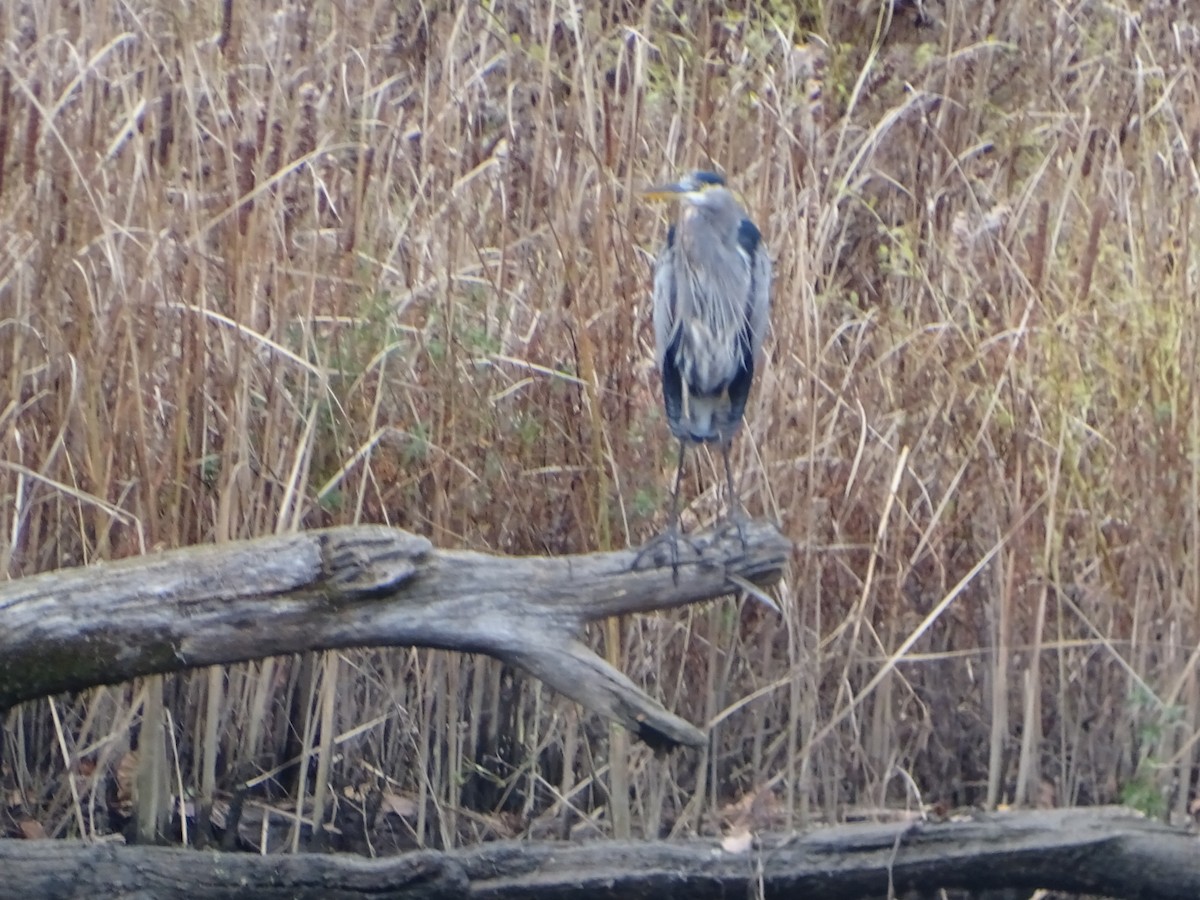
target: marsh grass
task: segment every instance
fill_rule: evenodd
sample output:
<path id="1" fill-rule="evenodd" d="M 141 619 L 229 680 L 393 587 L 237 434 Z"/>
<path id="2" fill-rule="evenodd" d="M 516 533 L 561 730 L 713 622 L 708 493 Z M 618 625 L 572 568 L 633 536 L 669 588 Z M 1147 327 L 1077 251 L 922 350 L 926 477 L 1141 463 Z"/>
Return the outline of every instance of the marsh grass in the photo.
<path id="1" fill-rule="evenodd" d="M 597 647 L 678 714 L 713 729 L 710 750 L 660 760 L 498 662 L 420 650 L 367 651 L 270 660 L 29 703 L 6 716 L 1 753 L 8 826 L 31 817 L 53 835 L 102 833 L 139 768 L 141 816 L 161 814 L 171 794 L 218 805 L 237 795 L 326 821 L 372 795 L 410 844 L 443 846 L 511 835 L 710 832 L 738 818 L 772 828 L 921 805 L 1129 803 L 1182 819 L 1194 790 L 1199 719 L 1200 509 L 1195 262 L 1200 33 L 1183 5 L 1154 16 L 1124 5 L 941 3 L 932 29 L 872 4 L 707 3 L 686 14 L 655 4 L 559 2 L 185 6 L 91 1 L 8 5 L 1 11 L 0 130 L 0 568 L 10 577 L 178 546 L 340 523 L 383 522 L 427 534 L 437 545 L 513 553 L 566 553 L 639 543 L 661 527 L 674 452 L 659 410 L 648 305 L 650 262 L 665 225 L 636 190 L 700 164 L 726 170 L 766 235 L 777 265 L 772 332 L 735 455 L 744 499 L 753 513 L 776 517 L 797 546 L 780 593 L 784 622 L 730 602 L 622 621 L 593 634 Z M 690 526 L 717 515 L 717 464 L 699 454 L 684 481 Z"/>

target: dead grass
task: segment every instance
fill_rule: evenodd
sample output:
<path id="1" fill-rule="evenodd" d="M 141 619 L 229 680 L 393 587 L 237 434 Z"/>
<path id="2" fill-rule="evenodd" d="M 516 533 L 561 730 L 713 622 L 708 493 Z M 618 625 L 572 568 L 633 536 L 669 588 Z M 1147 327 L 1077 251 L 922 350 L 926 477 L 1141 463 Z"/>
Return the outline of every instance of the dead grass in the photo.
<path id="1" fill-rule="evenodd" d="M 1129 802 L 1178 820 L 1194 795 L 1200 714 L 1200 451 L 1194 234 L 1200 134 L 1199 30 L 1184 14 L 1137 13 L 1137 5 L 997 4 L 987 16 L 959 0 L 936 6 L 937 28 L 877 16 L 876 4 L 709 4 L 686 15 L 633 3 L 355 4 L 211 9 L 93 0 L 0 10 L 6 65 L 0 73 L 0 372 L 0 568 L 10 577 L 169 547 L 344 522 L 390 522 L 449 545 L 516 553 L 562 553 L 642 542 L 661 522 L 672 457 L 650 361 L 649 262 L 664 228 L 636 191 L 685 167 L 717 165 L 740 187 L 777 260 L 773 332 L 736 457 L 750 510 L 778 518 L 797 545 L 778 622 L 731 603 L 624 622 L 606 636 L 610 657 L 684 717 L 714 726 L 710 753 L 656 760 L 641 747 L 621 748 L 593 719 L 498 663 L 423 651 L 354 653 L 264 662 L 29 704 L 6 717 L 0 774 L 11 820 L 29 816 L 55 835 L 109 831 L 107 790 L 128 783 L 130 742 L 163 726 L 169 739 L 138 751 L 144 783 L 206 802 L 241 794 L 325 819 L 381 796 L 402 843 L 446 845 L 514 834 L 709 832 L 745 808 L 777 828 L 897 806 Z M 714 515 L 717 469 L 705 458 L 688 473 L 689 522 Z"/>

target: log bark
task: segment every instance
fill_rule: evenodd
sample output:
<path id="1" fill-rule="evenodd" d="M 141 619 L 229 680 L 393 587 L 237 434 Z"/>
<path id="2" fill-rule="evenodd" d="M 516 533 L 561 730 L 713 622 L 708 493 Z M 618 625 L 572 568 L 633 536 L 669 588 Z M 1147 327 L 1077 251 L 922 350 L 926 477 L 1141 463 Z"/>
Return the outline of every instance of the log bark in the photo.
<path id="1" fill-rule="evenodd" d="M 675 842 L 599 842 L 583 845 L 505 842 L 449 852 L 421 851 L 386 860 L 320 855 L 267 857 L 199 852 L 176 848 L 89 845 L 64 841 L 0 841 L 0 898 L 124 898 L 314 898 L 344 900 L 367 897 L 494 900 L 577 898 L 657 898 L 796 897 L 852 900 L 956 888 L 982 892 L 1004 889 L 1044 889 L 1136 900 L 1193 900 L 1200 895 L 1200 845 L 1195 835 L 1140 818 L 1126 809 L 1098 808 L 981 815 L 964 821 L 845 825 L 794 836 L 761 838 L 749 851 L 732 854 L 710 839 Z"/>
<path id="2" fill-rule="evenodd" d="M 488 654 L 523 668 L 580 704 L 624 725 L 657 749 L 705 745 L 702 731 L 672 715 L 583 644 L 580 637 L 586 623 L 614 615 L 663 609 L 726 595 L 748 582 L 762 586 L 777 581 L 791 544 L 772 525 L 752 521 L 743 530 L 704 534 L 683 545 L 677 580 L 663 552 L 640 559 L 634 550 L 560 557 L 511 557 L 434 550 L 427 540 L 399 530 L 373 526 L 345 527 L 169 552 L 20 579 L 0 587 L 0 709 L 33 698 L 141 676 L 309 650 L 388 645 L 421 646 Z"/>

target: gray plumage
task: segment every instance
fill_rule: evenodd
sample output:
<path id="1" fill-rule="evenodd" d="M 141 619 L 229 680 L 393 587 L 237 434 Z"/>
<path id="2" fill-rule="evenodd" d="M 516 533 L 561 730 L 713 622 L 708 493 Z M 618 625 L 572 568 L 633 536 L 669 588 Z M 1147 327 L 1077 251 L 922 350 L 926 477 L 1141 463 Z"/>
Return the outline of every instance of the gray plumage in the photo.
<path id="1" fill-rule="evenodd" d="M 711 172 L 693 172 L 678 183 L 651 190 L 650 197 L 679 199 L 679 215 L 656 262 L 653 295 L 656 359 L 661 375 L 666 414 L 671 431 L 682 442 L 673 500 L 672 527 L 677 529 L 677 500 L 685 444 L 716 443 L 724 455 L 731 513 L 737 515 L 728 448 L 741 422 L 768 323 L 771 264 L 759 231 L 721 177 Z"/>

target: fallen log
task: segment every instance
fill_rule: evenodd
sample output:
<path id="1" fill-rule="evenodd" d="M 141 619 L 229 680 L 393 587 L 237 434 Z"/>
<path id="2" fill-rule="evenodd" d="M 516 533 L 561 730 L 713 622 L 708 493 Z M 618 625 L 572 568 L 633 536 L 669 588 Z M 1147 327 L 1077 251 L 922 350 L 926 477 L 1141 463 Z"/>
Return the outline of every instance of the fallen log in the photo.
<path id="1" fill-rule="evenodd" d="M 729 852 L 713 839 L 672 842 L 599 842 L 583 844 L 501 842 L 448 852 L 420 851 L 387 860 L 316 854 L 268 856 L 208 853 L 176 848 L 54 841 L 0 841 L 0 899 L 37 897 L 52 900 L 98 896 L 171 900 L 245 897 L 338 900 L 383 896 L 413 900 L 496 900 L 580 898 L 654 898 L 797 897 L 854 900 L 958 888 L 978 892 L 1006 889 L 1042 889 L 1144 900 L 1193 900 L 1200 895 L 1200 843 L 1196 837 L 1116 807 L 988 814 L 957 821 L 842 825 L 793 836 L 763 837 L 744 852 Z"/>
<path id="2" fill-rule="evenodd" d="M 582 643 L 585 624 L 611 616 L 669 608 L 730 594 L 749 584 L 764 586 L 777 581 L 791 546 L 773 525 L 753 521 L 741 529 L 696 536 L 682 549 L 678 579 L 665 558 L 640 559 L 635 550 L 557 557 L 505 557 L 472 552 L 434 550 L 428 540 L 400 530 L 376 526 L 345 527 L 179 550 L 24 578 L 0 586 L 0 710 L 29 699 L 148 675 L 311 650 L 372 646 L 421 646 L 487 654 L 522 668 L 584 706 L 624 725 L 656 749 L 705 745 L 705 733 L 667 711 Z"/>

